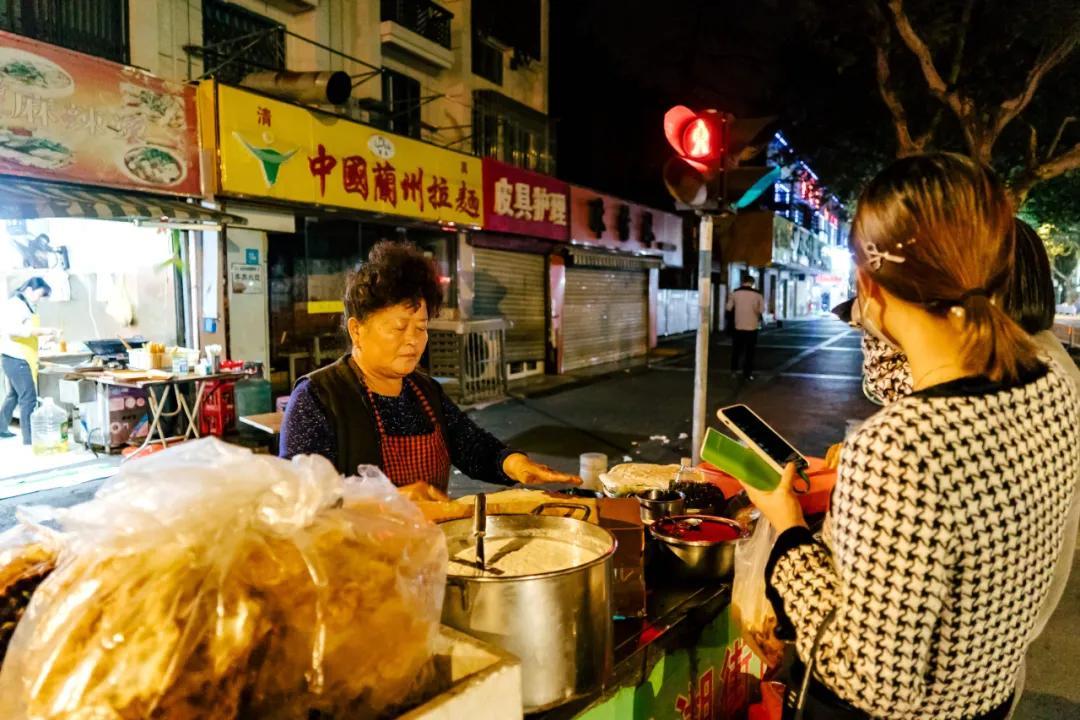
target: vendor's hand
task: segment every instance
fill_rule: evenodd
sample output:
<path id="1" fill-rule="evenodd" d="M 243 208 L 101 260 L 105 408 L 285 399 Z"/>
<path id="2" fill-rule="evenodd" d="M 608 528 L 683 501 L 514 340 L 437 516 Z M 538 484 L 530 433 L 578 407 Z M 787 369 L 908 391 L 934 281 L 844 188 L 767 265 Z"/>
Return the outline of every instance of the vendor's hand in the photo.
<path id="1" fill-rule="evenodd" d="M 39 327 L 31 329 L 31 335 L 41 337 L 50 337 L 59 335 L 60 333 L 59 329 L 48 327 Z"/>
<path id="2" fill-rule="evenodd" d="M 415 502 L 443 502 L 449 500 L 448 496 L 436 488 L 425 482 L 416 482 L 398 488 L 398 491 L 407 498 Z"/>
<path id="3" fill-rule="evenodd" d="M 781 533 L 792 527 L 799 526 L 806 527 L 801 507 L 792 489 L 792 484 L 797 473 L 795 463 L 788 463 L 783 472 L 779 484 L 773 491 L 762 491 L 745 484 L 743 486 L 752 503 L 756 506 L 777 531 Z"/>
<path id="4" fill-rule="evenodd" d="M 583 480 L 579 477 L 559 472 L 545 465 L 533 462 L 525 455 L 518 452 L 507 457 L 503 463 L 503 472 L 510 478 L 520 483 L 529 484 L 561 483 L 575 485 L 581 485 Z"/>

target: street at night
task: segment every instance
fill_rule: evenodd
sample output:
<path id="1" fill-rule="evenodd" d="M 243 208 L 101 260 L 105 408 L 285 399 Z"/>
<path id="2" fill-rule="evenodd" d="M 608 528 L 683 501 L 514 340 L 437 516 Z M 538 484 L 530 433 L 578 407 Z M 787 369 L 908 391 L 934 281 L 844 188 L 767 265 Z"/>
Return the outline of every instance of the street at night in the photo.
<path id="1" fill-rule="evenodd" d="M 1080 5 L 1074 0 L 753 0 L 0 0 L 0 720 L 1080 720 L 1080 106 Z"/>

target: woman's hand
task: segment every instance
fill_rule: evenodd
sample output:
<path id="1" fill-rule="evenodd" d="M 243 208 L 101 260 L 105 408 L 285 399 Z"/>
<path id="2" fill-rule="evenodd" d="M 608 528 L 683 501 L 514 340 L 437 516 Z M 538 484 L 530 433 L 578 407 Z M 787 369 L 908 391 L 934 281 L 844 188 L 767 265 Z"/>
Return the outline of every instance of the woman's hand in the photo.
<path id="1" fill-rule="evenodd" d="M 503 463 L 503 472 L 512 479 L 520 483 L 529 484 L 561 483 L 575 485 L 579 485 L 583 482 L 580 477 L 559 472 L 545 465 L 533 462 L 525 455 L 518 452 L 507 457 Z"/>
<path id="2" fill-rule="evenodd" d="M 397 488 L 403 496 L 414 502 L 421 502 L 425 501 L 436 502 L 442 502 L 449 501 L 449 497 L 436 488 L 425 482 L 417 482 Z"/>
<path id="3" fill-rule="evenodd" d="M 743 486 L 752 503 L 757 507 L 779 533 L 796 526 L 806 527 L 801 507 L 792 489 L 792 483 L 797 471 L 794 463 L 789 463 L 783 471 L 779 485 L 772 491 L 762 491 L 745 484 Z"/>

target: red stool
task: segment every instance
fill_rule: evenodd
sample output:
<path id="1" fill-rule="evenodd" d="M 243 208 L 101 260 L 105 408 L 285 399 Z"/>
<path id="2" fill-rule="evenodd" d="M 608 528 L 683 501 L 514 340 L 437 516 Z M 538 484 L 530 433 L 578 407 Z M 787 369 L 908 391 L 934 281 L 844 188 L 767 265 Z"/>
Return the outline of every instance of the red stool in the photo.
<path id="1" fill-rule="evenodd" d="M 220 437 L 234 429 L 236 424 L 235 387 L 235 381 L 222 381 L 217 383 L 206 392 L 200 409 L 199 422 L 200 436 L 212 435 Z"/>

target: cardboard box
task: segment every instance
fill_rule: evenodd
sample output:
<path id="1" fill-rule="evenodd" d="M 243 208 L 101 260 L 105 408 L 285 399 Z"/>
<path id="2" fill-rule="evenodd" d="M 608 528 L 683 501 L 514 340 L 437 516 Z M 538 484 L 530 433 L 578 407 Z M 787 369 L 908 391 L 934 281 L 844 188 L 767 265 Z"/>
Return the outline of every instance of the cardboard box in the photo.
<path id="1" fill-rule="evenodd" d="M 636 498 L 602 498 L 597 501 L 598 505 L 600 526 L 612 532 L 618 544 L 614 559 L 613 610 L 615 615 L 626 617 L 643 617 L 646 613 L 646 590 L 644 566 L 645 528 L 640 516 L 640 504 Z"/>
<path id="2" fill-rule="evenodd" d="M 399 716 L 399 720 L 459 720 L 463 718 L 495 718 L 515 720 L 523 717 L 520 661 L 509 653 L 443 625 L 437 641 L 436 668 L 445 676 L 438 679 L 439 684 L 447 689 L 431 698 L 419 706 Z"/>

